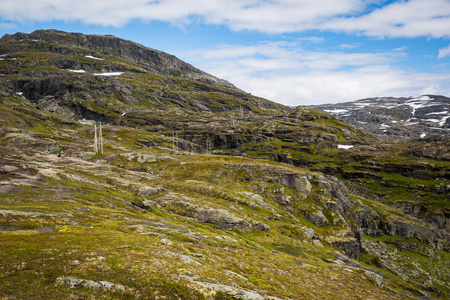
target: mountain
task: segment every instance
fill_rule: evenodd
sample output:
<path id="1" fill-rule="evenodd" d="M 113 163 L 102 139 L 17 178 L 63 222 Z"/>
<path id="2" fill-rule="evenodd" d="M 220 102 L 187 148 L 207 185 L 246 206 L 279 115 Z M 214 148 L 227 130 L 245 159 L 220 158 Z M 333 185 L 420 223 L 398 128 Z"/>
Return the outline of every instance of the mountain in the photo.
<path id="1" fill-rule="evenodd" d="M 0 41 L 0 139 L 0 292 L 1 298 L 44 299 L 54 298 L 157 299 L 444 299 L 450 295 L 450 269 L 449 152 L 445 140 L 392 142 L 379 139 L 345 123 L 328 113 L 308 107 L 291 108 L 251 95 L 168 54 L 110 36 L 94 36 L 50 30 L 3 36 Z"/>
<path id="2" fill-rule="evenodd" d="M 331 113 L 345 122 L 372 134 L 380 136 L 385 139 L 414 138 L 426 138 L 432 136 L 440 136 L 447 140 L 450 136 L 450 98 L 442 96 L 430 95 L 424 95 L 419 97 L 399 98 L 390 97 L 380 98 L 371 98 L 359 100 L 352 102 L 333 104 L 317 105 L 312 107 Z"/>

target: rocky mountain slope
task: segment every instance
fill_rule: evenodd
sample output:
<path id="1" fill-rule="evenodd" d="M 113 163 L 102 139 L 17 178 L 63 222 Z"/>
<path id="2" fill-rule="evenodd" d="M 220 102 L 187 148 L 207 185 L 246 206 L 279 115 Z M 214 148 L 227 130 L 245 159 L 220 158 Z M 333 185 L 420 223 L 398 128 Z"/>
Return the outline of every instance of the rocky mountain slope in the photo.
<path id="1" fill-rule="evenodd" d="M 2 298 L 46 299 L 51 298 L 162 299 L 444 299 L 450 295 L 450 248 L 448 198 L 450 186 L 448 147 L 438 140 L 426 145 L 419 143 L 385 144 L 326 113 L 306 107 L 289 108 L 251 95 L 158 51 L 112 37 L 90 36 L 52 31 L 39 31 L 29 35 L 19 34 L 1 38 L 0 116 L 0 294 Z M 94 122 L 102 121 L 104 153 L 93 153 Z M 157 61 L 152 55 L 171 58 L 173 62 Z"/>
<path id="2" fill-rule="evenodd" d="M 442 96 L 430 95 L 424 95 L 419 97 L 399 98 L 388 97 L 386 98 L 372 98 L 343 103 L 319 105 L 312 107 L 331 113 L 345 122 L 372 134 L 378 135 L 386 139 L 413 138 L 442 137 L 447 140 L 450 136 L 450 98 Z"/>

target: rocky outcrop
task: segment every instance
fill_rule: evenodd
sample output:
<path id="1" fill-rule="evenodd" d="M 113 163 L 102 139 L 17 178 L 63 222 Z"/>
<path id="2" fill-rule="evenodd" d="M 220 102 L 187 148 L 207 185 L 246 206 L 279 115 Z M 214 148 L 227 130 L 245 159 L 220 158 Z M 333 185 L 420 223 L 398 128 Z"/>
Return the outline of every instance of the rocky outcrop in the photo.
<path id="1" fill-rule="evenodd" d="M 252 230 L 256 229 L 262 231 L 270 230 L 269 226 L 261 222 L 252 220 L 248 221 L 229 212 L 228 210 L 220 208 L 202 207 L 195 204 L 193 200 L 183 195 L 171 192 L 170 192 L 163 195 L 151 198 L 142 202 L 143 206 L 151 208 L 153 206 L 158 205 L 170 211 L 183 216 L 194 218 L 197 222 L 215 224 L 217 229 L 226 230 L 231 230 L 238 228 Z"/>
<path id="2" fill-rule="evenodd" d="M 409 220 L 398 217 L 396 218 L 387 218 L 387 216 L 381 214 L 366 206 L 362 205 L 354 214 L 355 222 L 360 231 L 364 234 L 376 237 L 384 234 L 392 236 L 398 235 L 406 239 L 416 239 L 434 248 L 446 251 L 450 251 L 450 235 L 447 231 L 439 229 L 433 226 L 419 221 L 421 220 Z"/>
<path id="3" fill-rule="evenodd" d="M 106 281 L 95 281 L 83 279 L 79 279 L 72 277 L 58 277 L 55 282 L 61 284 L 65 285 L 70 288 L 80 288 L 80 287 L 96 289 L 107 290 L 114 290 L 124 292 L 126 288 L 122 285 Z"/>

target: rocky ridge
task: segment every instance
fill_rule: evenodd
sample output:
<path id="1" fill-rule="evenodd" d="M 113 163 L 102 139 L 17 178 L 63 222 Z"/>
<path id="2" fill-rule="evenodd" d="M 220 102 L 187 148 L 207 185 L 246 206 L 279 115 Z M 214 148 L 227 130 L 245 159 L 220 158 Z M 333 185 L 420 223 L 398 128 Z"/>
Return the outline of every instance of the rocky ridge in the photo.
<path id="1" fill-rule="evenodd" d="M 385 139 L 401 139 L 420 138 L 424 139 L 431 138 L 442 138 L 447 139 L 450 135 L 450 100 L 448 97 L 435 95 L 423 95 L 418 97 L 398 98 L 391 97 L 369 98 L 345 103 L 318 105 L 312 107 L 323 110 L 336 116 L 345 122 L 372 134 L 375 134 Z"/>

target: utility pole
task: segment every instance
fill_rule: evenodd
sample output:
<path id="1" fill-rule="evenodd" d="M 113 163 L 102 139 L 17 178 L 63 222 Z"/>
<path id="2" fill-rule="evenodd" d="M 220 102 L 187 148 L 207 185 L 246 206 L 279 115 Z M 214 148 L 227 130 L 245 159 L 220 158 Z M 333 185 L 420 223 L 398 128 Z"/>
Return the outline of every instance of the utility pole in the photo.
<path id="1" fill-rule="evenodd" d="M 103 143 L 102 130 L 101 123 L 100 121 L 99 128 L 99 141 L 100 147 L 100 151 L 103 155 Z"/>
<path id="2" fill-rule="evenodd" d="M 94 123 L 94 152 L 97 153 L 98 153 L 97 137 L 97 130 L 96 123 Z"/>

